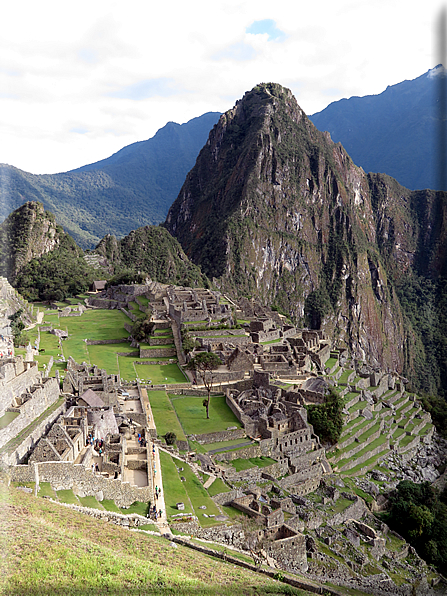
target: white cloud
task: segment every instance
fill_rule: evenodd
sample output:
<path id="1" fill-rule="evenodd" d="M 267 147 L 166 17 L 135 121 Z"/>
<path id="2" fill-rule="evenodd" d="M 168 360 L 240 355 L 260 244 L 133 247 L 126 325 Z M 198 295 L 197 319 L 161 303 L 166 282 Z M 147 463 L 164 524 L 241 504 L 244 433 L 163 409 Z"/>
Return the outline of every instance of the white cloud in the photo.
<path id="1" fill-rule="evenodd" d="M 75 4 L 55 0 L 18 0 L 2 8 L 2 34 L 0 41 L 0 160 L 35 173 L 44 173 L 67 170 L 107 157 L 127 144 L 150 137 L 169 120 L 184 122 L 207 111 L 223 111 L 232 107 L 237 99 L 259 82 L 274 81 L 291 88 L 302 108 L 309 114 L 322 110 L 329 103 L 340 98 L 381 92 L 389 85 L 418 76 L 437 64 L 434 54 L 433 29 L 440 2 L 429 0 L 418 13 L 407 6 L 403 11 L 400 0 L 340 0 L 336 3 L 328 0 L 298 4 L 289 0 L 231 0 L 155 3 L 139 0 L 78 0 Z"/>

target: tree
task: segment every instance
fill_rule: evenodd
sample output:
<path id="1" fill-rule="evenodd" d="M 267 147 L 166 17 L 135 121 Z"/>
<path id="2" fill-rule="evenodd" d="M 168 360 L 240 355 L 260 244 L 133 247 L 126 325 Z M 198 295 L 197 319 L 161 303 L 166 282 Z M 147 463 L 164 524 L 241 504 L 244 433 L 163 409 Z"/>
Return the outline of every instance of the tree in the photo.
<path id="1" fill-rule="evenodd" d="M 171 431 L 168 431 L 164 436 L 165 440 L 167 445 L 174 445 L 176 441 L 177 438 L 175 433 Z"/>
<path id="2" fill-rule="evenodd" d="M 186 366 L 187 369 L 199 374 L 208 393 L 208 397 L 203 402 L 203 404 L 206 408 L 206 416 L 209 420 L 209 413 L 210 395 L 212 388 L 214 379 L 212 374 L 221 364 L 219 357 L 215 354 L 211 352 L 202 352 L 194 356 Z"/>
<path id="3" fill-rule="evenodd" d="M 331 390 L 326 400 L 323 404 L 314 404 L 307 406 L 308 416 L 308 422 L 313 426 L 315 434 L 319 436 L 322 441 L 334 444 L 339 440 L 343 427 L 343 418 L 342 414 L 343 406 L 343 401 L 335 392 Z"/>
<path id="4" fill-rule="evenodd" d="M 150 337 L 152 334 L 155 326 L 154 322 L 153 322 L 148 319 L 143 320 L 137 320 L 132 327 L 132 335 L 134 339 L 141 342 L 145 341 L 148 342 Z"/>

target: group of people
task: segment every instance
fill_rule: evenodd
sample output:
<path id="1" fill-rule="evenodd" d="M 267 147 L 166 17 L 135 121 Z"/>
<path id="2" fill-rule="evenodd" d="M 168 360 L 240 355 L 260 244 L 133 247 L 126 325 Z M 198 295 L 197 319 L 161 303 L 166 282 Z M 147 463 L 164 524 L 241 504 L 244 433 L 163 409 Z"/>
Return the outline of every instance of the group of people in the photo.
<path id="1" fill-rule="evenodd" d="M 94 450 L 101 456 L 104 450 L 104 443 L 103 439 L 99 439 L 94 437 L 90 432 L 89 434 L 86 443 L 88 445 L 92 445 Z"/>
<path id="2" fill-rule="evenodd" d="M 141 447 L 145 447 L 147 443 L 146 442 L 145 438 L 139 433 L 138 436 L 138 442 L 140 446 Z"/>
<path id="3" fill-rule="evenodd" d="M 147 516 L 147 517 L 156 521 L 160 518 L 162 517 L 162 509 L 160 509 L 157 511 L 156 505 L 152 506 L 149 506 L 149 510 Z"/>

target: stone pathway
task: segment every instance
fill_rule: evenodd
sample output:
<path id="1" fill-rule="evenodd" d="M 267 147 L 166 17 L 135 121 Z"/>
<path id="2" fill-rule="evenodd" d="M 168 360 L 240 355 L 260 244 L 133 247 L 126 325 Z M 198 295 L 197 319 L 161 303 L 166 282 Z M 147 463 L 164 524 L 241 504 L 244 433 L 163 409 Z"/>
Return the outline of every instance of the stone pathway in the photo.
<path id="1" fill-rule="evenodd" d="M 157 508 L 157 511 L 162 510 L 162 516 L 155 522 L 161 534 L 171 532 L 167 520 L 167 515 L 164 497 L 164 491 L 161 470 L 158 445 L 152 443 L 153 447 L 151 446 L 152 459 L 151 459 L 153 467 L 151 468 L 150 472 L 153 478 L 154 487 L 157 486 L 160 490 L 158 499 L 155 500 L 154 504 Z M 154 489 L 154 496 L 155 494 L 155 487 Z M 155 475 L 154 472 L 154 466 L 155 468 Z"/>
<path id="2" fill-rule="evenodd" d="M 216 479 L 216 476 L 212 475 L 211 474 L 207 481 L 203 485 L 205 489 L 208 489 L 213 483 Z"/>

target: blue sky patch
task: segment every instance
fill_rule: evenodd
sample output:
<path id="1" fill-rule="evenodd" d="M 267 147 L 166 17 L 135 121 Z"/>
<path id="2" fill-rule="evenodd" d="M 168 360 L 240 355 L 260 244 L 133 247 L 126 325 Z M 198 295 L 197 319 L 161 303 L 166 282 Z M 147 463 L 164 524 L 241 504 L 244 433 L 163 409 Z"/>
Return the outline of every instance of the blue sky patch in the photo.
<path id="1" fill-rule="evenodd" d="M 268 41 L 283 41 L 286 37 L 284 32 L 277 28 L 275 20 L 270 19 L 266 19 L 258 21 L 254 21 L 250 26 L 246 28 L 246 33 L 255 34 L 255 35 L 262 34 L 268 34 Z"/>

